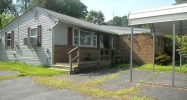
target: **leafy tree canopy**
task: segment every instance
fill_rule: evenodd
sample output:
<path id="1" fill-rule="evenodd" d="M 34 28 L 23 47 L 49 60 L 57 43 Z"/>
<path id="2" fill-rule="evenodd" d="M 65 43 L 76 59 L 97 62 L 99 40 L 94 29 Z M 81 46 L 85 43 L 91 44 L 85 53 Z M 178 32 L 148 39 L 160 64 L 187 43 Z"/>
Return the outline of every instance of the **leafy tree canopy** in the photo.
<path id="1" fill-rule="evenodd" d="M 180 4 L 187 3 L 187 0 L 175 0 L 176 2 L 176 4 Z"/>
<path id="2" fill-rule="evenodd" d="M 88 11 L 87 10 L 87 6 L 83 4 L 80 0 L 32 0 L 29 6 L 29 7 L 38 6 L 54 11 L 60 13 L 71 16 L 77 18 L 85 18 L 85 15 L 86 17 Z"/>
<path id="3" fill-rule="evenodd" d="M 96 12 L 98 11 L 91 10 L 91 12 L 90 10 L 88 14 L 85 19 L 85 20 L 89 22 L 101 25 L 104 23 L 104 18 L 105 20 L 103 13 L 100 11 Z"/>
<path id="4" fill-rule="evenodd" d="M 16 6 L 14 5 L 12 0 L 0 0 L 0 29 L 10 22 L 9 17 L 10 17 L 11 20 L 14 18 L 9 16 L 12 16 L 17 15 L 16 10 Z"/>
<path id="5" fill-rule="evenodd" d="M 108 25 L 119 26 L 128 26 L 128 21 L 127 16 L 121 16 L 123 17 L 115 16 L 113 19 L 107 22 Z"/>
<path id="6" fill-rule="evenodd" d="M 1 15 L 0 13 L 1 25 L 0 30 L 2 28 L 14 20 L 15 16 L 13 15 L 8 14 L 6 13 L 2 13 Z"/>

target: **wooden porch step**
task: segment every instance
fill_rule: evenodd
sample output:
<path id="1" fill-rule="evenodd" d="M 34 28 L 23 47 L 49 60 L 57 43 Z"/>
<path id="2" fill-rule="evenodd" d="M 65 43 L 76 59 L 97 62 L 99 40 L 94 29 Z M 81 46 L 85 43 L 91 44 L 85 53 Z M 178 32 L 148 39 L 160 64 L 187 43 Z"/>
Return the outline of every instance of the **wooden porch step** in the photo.
<path id="1" fill-rule="evenodd" d="M 69 73 L 71 71 L 67 69 L 55 68 L 48 68 L 50 69 L 57 70 L 61 70 Z"/>
<path id="2" fill-rule="evenodd" d="M 112 60 L 103 60 L 99 61 L 85 61 L 79 63 L 81 64 L 88 64 L 97 63 L 110 62 Z"/>
<path id="3" fill-rule="evenodd" d="M 50 68 L 57 70 L 62 70 L 68 72 L 70 72 L 70 67 L 69 63 L 57 63 Z M 75 63 L 73 63 L 72 66 L 72 70 L 75 70 L 73 69 L 79 66 Z"/>

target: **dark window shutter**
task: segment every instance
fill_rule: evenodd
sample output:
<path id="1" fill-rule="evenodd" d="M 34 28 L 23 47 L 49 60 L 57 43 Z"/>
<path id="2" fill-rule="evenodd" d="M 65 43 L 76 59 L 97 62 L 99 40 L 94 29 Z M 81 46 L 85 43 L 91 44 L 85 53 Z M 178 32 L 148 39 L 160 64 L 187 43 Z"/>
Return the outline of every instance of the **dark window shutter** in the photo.
<path id="1" fill-rule="evenodd" d="M 100 34 L 97 34 L 97 47 L 100 47 Z"/>
<path id="2" fill-rule="evenodd" d="M 37 34 L 38 32 L 37 37 L 37 47 L 41 47 L 41 37 L 42 33 L 41 35 L 42 30 L 41 29 L 41 25 L 39 25 L 38 27 L 38 31 Z"/>
<path id="3" fill-rule="evenodd" d="M 14 48 L 14 31 L 12 31 L 11 34 L 11 48 Z"/>
<path id="4" fill-rule="evenodd" d="M 7 32 L 5 32 L 5 47 L 7 50 Z"/>
<path id="5" fill-rule="evenodd" d="M 71 46 L 72 46 L 72 37 L 73 39 L 72 32 L 72 27 L 68 27 L 68 45 Z"/>
<path id="6" fill-rule="evenodd" d="M 30 36 L 30 31 L 31 33 L 30 29 L 31 29 L 29 26 L 28 31 L 28 39 Z"/>

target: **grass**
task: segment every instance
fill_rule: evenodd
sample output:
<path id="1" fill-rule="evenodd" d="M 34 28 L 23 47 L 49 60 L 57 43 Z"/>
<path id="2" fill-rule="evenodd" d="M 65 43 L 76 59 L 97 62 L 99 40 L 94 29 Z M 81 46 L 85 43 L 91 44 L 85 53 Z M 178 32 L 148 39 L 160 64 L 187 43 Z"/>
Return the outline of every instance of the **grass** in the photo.
<path id="1" fill-rule="evenodd" d="M 19 74 L 17 75 L 4 76 L 0 76 L 0 82 L 4 80 L 12 79 L 15 78 L 25 76 L 22 74 Z"/>
<path id="2" fill-rule="evenodd" d="M 172 65 L 163 66 L 159 65 L 155 65 L 154 67 L 155 71 L 162 71 L 171 72 L 172 70 Z M 137 69 L 144 70 L 152 70 L 152 64 L 146 64 L 139 66 L 139 68 Z M 183 73 L 187 73 L 187 63 L 183 63 L 182 66 L 182 71 Z M 179 66 L 175 66 L 175 72 L 180 72 L 180 67 Z"/>
<path id="3" fill-rule="evenodd" d="M 172 65 L 163 66 L 159 65 L 156 65 L 155 63 L 154 67 L 155 71 L 162 71 L 171 72 L 172 70 Z M 145 70 L 152 70 L 152 64 L 146 64 L 138 66 L 138 68 L 136 69 Z M 183 63 L 182 66 L 182 71 L 183 73 L 187 73 L 187 63 Z M 121 68 L 127 68 L 125 69 L 130 68 L 130 64 L 119 64 L 121 65 L 117 65 Z M 179 66 L 175 66 L 175 72 L 180 72 L 180 67 Z M 137 65 L 133 64 L 133 67 Z"/>
<path id="4" fill-rule="evenodd" d="M 126 63 L 117 65 L 119 68 L 123 68 L 126 69 L 130 68 L 130 64 L 129 63 Z M 138 65 L 134 64 L 131 66 L 135 67 Z"/>
<path id="5" fill-rule="evenodd" d="M 37 66 L 29 65 L 24 63 L 12 62 L 0 62 L 0 70 L 9 70 L 16 71 L 20 72 L 20 73 L 25 75 L 26 76 L 52 76 L 56 75 L 65 74 L 65 72 L 57 70 L 53 70 L 46 68 L 48 67 L 41 66 Z"/>
<path id="6" fill-rule="evenodd" d="M 135 96 L 138 91 L 139 93 L 139 87 L 140 89 L 139 85 L 134 86 L 136 87 L 129 88 L 125 88 L 117 91 L 102 89 L 98 88 L 94 88 L 92 87 L 79 84 L 73 84 L 67 81 L 58 79 L 55 79 L 51 77 L 36 77 L 32 80 L 38 84 L 44 86 L 56 89 L 60 89 L 63 88 L 68 89 L 75 90 L 82 94 L 98 98 L 115 98 L 128 100 L 132 99 L 137 100 L 144 100 L 149 98 L 145 97 L 142 98 L 138 97 Z M 135 97 L 130 97 L 133 96 Z"/>
<path id="7" fill-rule="evenodd" d="M 89 81 L 82 83 L 82 85 L 87 86 L 94 86 L 99 85 L 107 81 L 117 77 L 118 75 L 119 77 L 119 73 L 115 74 L 112 74 L 106 75 L 103 77 L 99 79 Z"/>

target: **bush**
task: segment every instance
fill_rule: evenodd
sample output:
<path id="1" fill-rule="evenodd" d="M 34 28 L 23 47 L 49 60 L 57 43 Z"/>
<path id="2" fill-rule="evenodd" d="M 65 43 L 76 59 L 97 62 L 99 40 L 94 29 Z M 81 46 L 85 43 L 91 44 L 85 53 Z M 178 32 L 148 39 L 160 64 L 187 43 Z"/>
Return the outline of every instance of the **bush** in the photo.
<path id="1" fill-rule="evenodd" d="M 155 58 L 155 63 L 159 65 L 168 65 L 170 63 L 171 59 L 171 57 L 167 54 L 163 52 L 161 52 L 157 54 Z"/>

